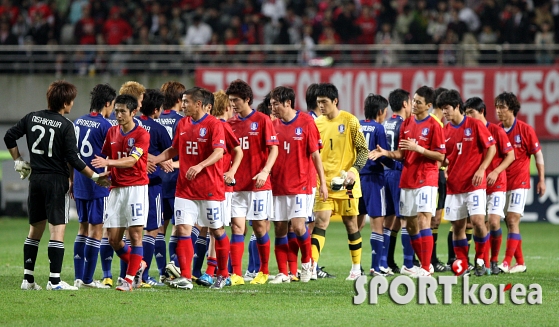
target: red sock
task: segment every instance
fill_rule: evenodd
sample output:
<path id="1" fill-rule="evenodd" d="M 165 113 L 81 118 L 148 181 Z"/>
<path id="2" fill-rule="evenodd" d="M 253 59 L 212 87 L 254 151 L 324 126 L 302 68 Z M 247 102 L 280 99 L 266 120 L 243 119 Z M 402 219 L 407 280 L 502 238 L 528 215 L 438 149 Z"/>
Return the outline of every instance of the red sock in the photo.
<path id="1" fill-rule="evenodd" d="M 486 250 L 486 246 L 487 242 L 485 241 L 475 241 L 475 250 L 476 254 L 475 255 L 475 259 L 479 258 L 484 260 L 485 262 Z"/>
<path id="2" fill-rule="evenodd" d="M 288 262 L 289 248 L 288 244 L 282 243 L 284 244 L 278 244 L 278 238 L 276 238 L 276 242 L 274 250 L 275 255 L 278 268 L 279 272 L 285 274 L 283 275 L 288 275 L 287 262 Z M 297 267 L 297 261 L 296 263 L 295 267 Z M 296 273 L 296 268 L 295 271 Z"/>
<path id="3" fill-rule="evenodd" d="M 502 240 L 502 236 L 501 234 L 497 236 L 490 235 L 490 242 L 491 256 L 490 261 L 493 262 L 499 262 L 498 258 L 500 250 Z"/>
<path id="4" fill-rule="evenodd" d="M 224 277 L 228 277 L 229 273 L 227 267 L 228 260 L 229 258 L 229 254 L 232 249 L 229 239 L 225 233 L 221 239 L 215 238 L 216 246 L 215 244 L 216 250 L 217 264 L 218 274 Z M 242 255 L 243 248 L 241 248 L 241 257 Z M 240 264 L 238 268 L 240 272 Z M 244 245 L 244 241 L 243 243 L 239 244 Z"/>
<path id="5" fill-rule="evenodd" d="M 306 238 L 302 241 L 300 237 L 297 237 L 298 247 L 300 248 L 301 252 L 301 261 L 302 263 L 306 263 L 311 262 L 312 249 L 311 248 L 311 238 L 307 231 L 302 237 Z"/>
<path id="6" fill-rule="evenodd" d="M 490 267 L 490 255 L 491 245 L 490 241 L 489 241 L 485 243 L 484 256 L 484 262 L 486 267 Z"/>
<path id="7" fill-rule="evenodd" d="M 516 264 L 520 265 L 524 265 L 525 264 L 522 251 L 522 240 L 519 240 L 514 255 L 516 262 Z"/>
<path id="8" fill-rule="evenodd" d="M 519 234 L 509 233 L 507 239 L 507 245 L 505 255 L 503 262 L 507 262 L 510 267 L 512 259 L 512 258 L 515 254 L 519 241 L 520 236 Z"/>
<path id="9" fill-rule="evenodd" d="M 122 254 L 117 253 L 120 251 L 116 251 L 116 252 L 120 259 L 124 261 L 127 265 L 128 264 L 130 260 L 131 248 L 129 245 L 127 248 L 127 252 L 121 253 Z"/>
<path id="10" fill-rule="evenodd" d="M 126 275 L 135 276 L 138 271 L 139 268 L 142 260 L 142 256 L 137 254 L 129 254 L 129 260 Z"/>
<path id="11" fill-rule="evenodd" d="M 260 271 L 264 274 L 269 274 L 269 264 L 270 246 L 270 242 L 268 234 L 267 233 L 261 238 L 257 238 L 257 247 L 260 260 Z"/>
<path id="12" fill-rule="evenodd" d="M 191 279 L 192 268 L 191 267 L 194 252 L 191 239 L 190 237 L 179 237 L 177 244 L 176 252 L 181 270 L 181 276 L 186 278 Z"/>
<path id="13" fill-rule="evenodd" d="M 208 257 L 207 260 L 207 267 L 205 273 L 211 276 L 214 276 L 215 273 L 217 268 L 217 259 L 212 257 Z"/>
<path id="14" fill-rule="evenodd" d="M 231 263 L 233 274 L 240 276 L 242 276 L 242 258 L 244 251 L 244 236 L 242 235 L 232 234 L 230 245 L 230 251 Z M 217 252 L 217 242 L 216 244 L 216 254 Z M 220 266 L 218 261 L 218 270 Z"/>
<path id="15" fill-rule="evenodd" d="M 453 245 L 455 253 L 457 259 L 461 260 L 465 263 L 467 264 L 468 262 L 468 249 L 469 247 L 467 239 L 464 239 L 460 240 L 453 240 Z"/>
<path id="16" fill-rule="evenodd" d="M 420 259 L 422 268 L 426 270 L 427 271 L 429 271 L 431 262 L 432 252 L 434 244 L 432 235 L 429 235 L 425 236 L 421 236 L 421 254 Z"/>
<path id="17" fill-rule="evenodd" d="M 288 235 L 288 247 L 287 260 L 289 267 L 289 271 L 294 275 L 296 275 L 298 267 L 298 260 L 299 244 L 294 232 L 293 235 L 289 235 L 290 233 Z"/>
<path id="18" fill-rule="evenodd" d="M 415 254 L 417 254 L 419 260 L 421 261 L 422 257 L 422 244 L 421 235 L 419 234 L 415 235 L 410 235 L 410 241 Z"/>

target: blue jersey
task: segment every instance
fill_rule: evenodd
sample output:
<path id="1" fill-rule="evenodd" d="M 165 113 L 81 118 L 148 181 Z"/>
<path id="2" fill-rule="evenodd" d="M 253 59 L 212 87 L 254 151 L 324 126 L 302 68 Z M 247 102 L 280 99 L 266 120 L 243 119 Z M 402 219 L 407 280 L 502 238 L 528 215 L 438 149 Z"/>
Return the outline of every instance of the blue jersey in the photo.
<path id="1" fill-rule="evenodd" d="M 381 148 L 389 150 L 388 146 L 385 131 L 383 125 L 375 121 L 367 120 L 361 120 L 360 122 L 365 139 L 368 146 L 369 151 L 376 149 L 378 144 Z M 392 159 L 385 157 L 381 157 L 378 161 L 374 161 L 369 159 L 366 162 L 365 166 L 361 169 L 360 174 L 362 175 L 366 174 L 381 173 L 385 172 L 384 171 L 383 163 L 386 166 L 393 167 L 394 163 Z"/>
<path id="2" fill-rule="evenodd" d="M 98 173 L 104 172 L 103 168 L 96 169 L 92 167 L 91 160 L 95 158 L 95 155 L 103 156 L 101 152 L 105 139 L 107 133 L 111 125 L 103 116 L 95 112 L 92 112 L 77 119 L 74 123 L 75 132 L 77 141 L 77 145 L 81 159 L 91 168 Z M 108 196 L 109 190 L 106 188 L 98 186 L 90 179 L 76 171 L 74 174 L 73 192 L 76 199 L 89 200 Z"/>
<path id="3" fill-rule="evenodd" d="M 394 114 L 383 123 L 384 128 L 386 133 L 386 138 L 388 146 L 388 151 L 394 151 L 398 149 L 400 130 L 400 128 L 404 120 L 402 116 Z M 402 163 L 399 161 L 395 161 L 395 166 L 397 170 L 402 170 Z"/>
<path id="4" fill-rule="evenodd" d="M 171 146 L 171 139 L 165 128 L 160 124 L 153 119 L 142 114 L 139 119 L 142 123 L 142 127 L 150 134 L 150 145 L 148 151 L 149 154 L 156 156 L 158 155 Z M 156 171 L 147 175 L 150 181 L 150 185 L 158 185 L 162 183 L 161 174 L 162 173 L 160 167 L 156 166 Z"/>
<path id="5" fill-rule="evenodd" d="M 174 198 L 175 196 L 176 184 L 178 176 L 178 169 L 176 169 L 170 173 L 161 172 L 162 184 L 162 195 L 164 199 Z M 164 110 L 156 121 L 160 123 L 166 130 L 171 140 L 173 139 L 174 135 L 173 128 L 178 121 L 184 117 L 179 114 L 173 110 Z M 174 158 L 175 162 L 179 158 Z"/>

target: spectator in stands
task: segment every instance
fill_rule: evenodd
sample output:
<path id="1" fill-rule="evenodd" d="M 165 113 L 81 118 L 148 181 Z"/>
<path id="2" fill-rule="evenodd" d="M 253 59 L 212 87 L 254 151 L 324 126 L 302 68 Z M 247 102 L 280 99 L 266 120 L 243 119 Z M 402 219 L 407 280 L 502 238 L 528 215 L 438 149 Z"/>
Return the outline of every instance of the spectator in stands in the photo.
<path id="1" fill-rule="evenodd" d="M 30 27 L 25 18 L 23 13 L 20 12 L 17 17 L 16 22 L 12 27 L 12 32 L 18 39 L 18 43 L 19 45 L 23 45 L 25 43 L 25 39 L 29 33 Z"/>
<path id="2" fill-rule="evenodd" d="M 546 46 L 552 46 L 555 44 L 554 39 L 554 33 L 551 29 L 551 22 L 544 21 L 541 26 L 541 30 L 536 33 L 535 39 L 535 43 L 538 47 L 538 50 L 536 54 L 536 60 L 538 64 L 549 64 L 553 63 L 554 59 L 554 51 L 550 48 L 546 48 Z"/>
<path id="3" fill-rule="evenodd" d="M 520 3 L 510 3 L 510 18 L 505 21 L 501 36 L 502 38 L 502 42 L 506 44 L 516 44 L 533 43 L 529 38 L 529 24 L 528 17 L 525 13 Z M 526 52 L 521 50 L 511 50 L 505 53 L 504 59 L 505 63 L 520 63 L 522 59 L 528 59 L 522 57 L 526 56 Z"/>
<path id="4" fill-rule="evenodd" d="M 211 39 L 212 35 L 212 30 L 210 26 L 202 21 L 202 17 L 198 15 L 195 15 L 192 20 L 192 25 L 188 27 L 186 37 L 184 43 L 187 45 L 205 45 L 209 43 Z"/>
<path id="5" fill-rule="evenodd" d="M 491 24 L 485 24 L 482 28 L 481 32 L 478 37 L 478 44 L 497 44 L 499 37 L 497 33 L 493 29 Z M 494 50 L 484 49 L 480 49 L 480 55 L 479 64 L 489 64 L 497 62 L 497 52 Z"/>
<path id="6" fill-rule="evenodd" d="M 458 16 L 460 20 L 464 22 L 467 26 L 469 32 L 474 33 L 478 31 L 480 27 L 480 22 L 479 18 L 473 9 L 469 7 L 465 6 L 464 0 L 454 0 L 454 9 L 458 12 Z"/>
<path id="7" fill-rule="evenodd" d="M 333 26 L 339 36 L 342 43 L 347 44 L 355 44 L 358 36 L 360 35 L 359 29 L 355 22 L 357 19 L 355 7 L 355 2 L 347 2 L 342 5 L 341 11 L 333 21 Z"/>
<path id="8" fill-rule="evenodd" d="M 11 0 L 2 0 L 0 7 L 0 16 L 5 16 L 8 18 L 10 26 L 15 24 L 20 13 L 20 11 L 18 7 L 13 5 Z"/>
<path id="9" fill-rule="evenodd" d="M 375 36 L 377 29 L 377 22 L 372 12 L 371 7 L 367 6 L 363 6 L 361 11 L 361 15 L 356 19 L 356 24 L 360 31 L 360 34 L 357 39 L 357 44 L 375 44 Z"/>
<path id="10" fill-rule="evenodd" d="M 69 10 L 68 19 L 69 23 L 74 24 L 76 24 L 83 16 L 83 8 L 87 6 L 90 6 L 89 1 L 85 0 L 73 0 L 71 4 Z"/>
<path id="11" fill-rule="evenodd" d="M 77 21 L 74 27 L 74 37 L 77 44 L 82 45 L 92 45 L 97 43 L 96 35 L 100 32 L 100 28 L 90 14 L 91 10 L 90 5 L 82 6 L 82 12 L 81 19 Z"/>
<path id="12" fill-rule="evenodd" d="M 133 33 L 132 28 L 128 22 L 121 17 L 120 11 L 121 9 L 117 6 L 113 6 L 110 11 L 109 18 L 105 23 L 103 27 L 103 34 L 105 43 L 109 45 L 117 45 L 127 43 L 131 38 Z"/>
<path id="13" fill-rule="evenodd" d="M 272 22 L 277 23 L 280 18 L 284 18 L 286 15 L 286 8 L 284 0 L 264 0 L 262 4 L 261 11 L 262 15 L 266 16 L 271 18 Z"/>
<path id="14" fill-rule="evenodd" d="M 299 55 L 298 60 L 299 64 L 304 66 L 308 65 L 308 62 L 316 57 L 315 44 L 316 46 L 314 39 L 312 38 L 313 30 L 312 32 L 313 27 L 309 24 L 306 24 L 303 29 L 302 46 L 300 52 L 299 50 Z"/>
<path id="15" fill-rule="evenodd" d="M 377 44 L 382 44 L 386 45 L 395 44 L 399 44 L 400 42 L 399 38 L 397 33 L 392 31 L 392 26 L 388 23 L 383 23 L 380 30 L 376 35 L 375 40 Z M 388 48 L 383 48 L 383 50 L 379 51 L 376 57 L 376 66 L 395 66 L 398 62 L 398 57 L 397 52 Z"/>
<path id="16" fill-rule="evenodd" d="M 409 4 L 406 4 L 403 8 L 403 9 L 402 13 L 397 16 L 394 28 L 394 31 L 398 34 L 398 38 L 403 40 L 405 38 L 409 31 L 409 26 L 414 18 L 414 17 L 413 13 Z"/>
<path id="17" fill-rule="evenodd" d="M 10 22 L 8 17 L 2 17 L 0 23 L 0 45 L 16 45 L 18 44 L 18 40 L 16 36 L 11 32 L 10 27 Z"/>
<path id="18" fill-rule="evenodd" d="M 33 44 L 40 45 L 46 45 L 49 40 L 49 35 L 51 32 L 51 27 L 44 16 L 44 12 L 36 10 L 33 14 L 31 21 L 31 26 L 28 33 Z"/>

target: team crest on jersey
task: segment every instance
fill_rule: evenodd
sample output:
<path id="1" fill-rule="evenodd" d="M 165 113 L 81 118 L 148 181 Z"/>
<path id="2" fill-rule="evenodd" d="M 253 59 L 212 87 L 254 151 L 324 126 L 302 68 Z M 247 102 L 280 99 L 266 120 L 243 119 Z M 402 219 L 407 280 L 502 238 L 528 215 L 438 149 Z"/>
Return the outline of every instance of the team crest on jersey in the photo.
<path id="1" fill-rule="evenodd" d="M 133 147 L 135 144 L 135 139 L 133 138 L 129 138 L 127 142 L 128 147 Z"/>
<path id="2" fill-rule="evenodd" d="M 256 131 L 258 128 L 258 123 L 256 122 L 252 122 L 250 126 L 250 128 L 252 131 Z"/>
<path id="3" fill-rule="evenodd" d="M 470 128 L 466 128 L 464 131 L 465 136 L 468 137 L 472 135 L 472 130 Z"/>
<path id="4" fill-rule="evenodd" d="M 303 131 L 304 130 L 300 127 L 297 127 L 295 130 L 295 134 L 298 136 L 302 135 Z"/>
<path id="5" fill-rule="evenodd" d="M 429 128 L 423 128 L 422 130 L 422 134 L 423 136 L 427 136 L 429 132 Z"/>
<path id="6" fill-rule="evenodd" d="M 200 129 L 199 132 L 200 137 L 205 137 L 207 133 L 207 129 L 203 127 L 203 128 Z"/>
<path id="7" fill-rule="evenodd" d="M 521 136 L 517 134 L 517 135 L 514 136 L 515 143 L 519 143 L 517 144 L 521 143 Z"/>
<path id="8" fill-rule="evenodd" d="M 344 124 L 340 124 L 338 127 L 338 131 L 341 133 L 344 133 L 345 129 L 345 125 Z"/>

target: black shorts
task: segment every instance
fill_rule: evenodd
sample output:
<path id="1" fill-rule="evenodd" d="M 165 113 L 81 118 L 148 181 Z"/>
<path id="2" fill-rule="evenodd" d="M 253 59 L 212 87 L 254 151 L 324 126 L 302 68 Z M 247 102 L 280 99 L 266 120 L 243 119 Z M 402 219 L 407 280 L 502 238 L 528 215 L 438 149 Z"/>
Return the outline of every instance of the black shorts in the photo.
<path id="1" fill-rule="evenodd" d="M 437 210 L 443 209 L 445 208 L 446 192 L 446 184 L 445 171 L 443 170 L 439 170 L 438 187 L 438 193 Z"/>
<path id="2" fill-rule="evenodd" d="M 359 197 L 359 202 L 358 207 L 359 215 L 366 215 L 367 213 L 367 211 L 364 199 L 361 197 L 360 199 Z"/>
<path id="3" fill-rule="evenodd" d="M 48 175 L 44 174 L 32 174 L 30 180 L 29 184 L 28 207 L 29 223 L 32 224 L 46 220 L 53 225 L 59 225 L 68 223 L 69 198 L 67 194 L 69 187 L 68 177 L 56 174 L 52 174 Z"/>

